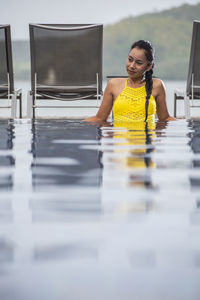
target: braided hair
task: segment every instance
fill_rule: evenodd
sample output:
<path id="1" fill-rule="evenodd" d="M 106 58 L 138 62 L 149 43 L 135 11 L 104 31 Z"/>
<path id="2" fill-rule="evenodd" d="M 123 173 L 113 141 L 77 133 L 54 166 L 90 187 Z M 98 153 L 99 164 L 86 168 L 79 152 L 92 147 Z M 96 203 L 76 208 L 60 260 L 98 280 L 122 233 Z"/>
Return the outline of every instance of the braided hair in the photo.
<path id="1" fill-rule="evenodd" d="M 148 65 L 152 64 L 152 68 L 148 71 L 147 70 L 145 74 L 145 78 L 146 86 L 145 84 L 146 92 L 146 96 L 145 111 L 146 115 L 145 120 L 146 123 L 148 115 L 148 110 L 149 100 L 151 96 L 153 84 L 152 75 L 153 75 L 154 57 L 154 51 L 153 47 L 149 41 L 141 40 L 138 41 L 132 44 L 131 49 L 131 50 L 134 48 L 144 49 L 145 50 L 145 54 L 148 62 Z"/>

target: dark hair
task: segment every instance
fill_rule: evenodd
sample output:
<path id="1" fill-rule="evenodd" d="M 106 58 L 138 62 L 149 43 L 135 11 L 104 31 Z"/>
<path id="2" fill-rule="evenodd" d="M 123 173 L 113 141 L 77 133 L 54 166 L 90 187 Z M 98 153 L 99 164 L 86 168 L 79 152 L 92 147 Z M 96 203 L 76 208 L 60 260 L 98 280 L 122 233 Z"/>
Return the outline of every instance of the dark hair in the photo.
<path id="1" fill-rule="evenodd" d="M 148 114 L 148 110 L 149 100 L 151 96 L 153 83 L 152 79 L 154 62 L 154 51 L 153 47 L 149 41 L 141 40 L 138 41 L 132 44 L 131 49 L 131 50 L 134 48 L 144 49 L 145 50 L 145 54 L 149 65 L 151 64 L 153 65 L 151 69 L 145 73 L 145 79 L 146 83 L 145 88 L 146 86 L 146 92 L 147 96 L 146 97 L 145 110 L 146 114 L 145 121 L 147 120 Z"/>

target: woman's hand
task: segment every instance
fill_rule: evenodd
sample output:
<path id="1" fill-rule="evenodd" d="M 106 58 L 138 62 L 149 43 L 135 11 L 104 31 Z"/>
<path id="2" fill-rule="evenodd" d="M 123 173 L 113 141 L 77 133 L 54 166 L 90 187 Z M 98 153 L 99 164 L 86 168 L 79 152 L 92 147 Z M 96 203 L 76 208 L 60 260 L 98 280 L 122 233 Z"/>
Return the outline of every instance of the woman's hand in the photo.
<path id="1" fill-rule="evenodd" d="M 171 116 L 170 116 L 164 121 L 177 121 L 177 119 Z"/>
<path id="2" fill-rule="evenodd" d="M 95 116 L 91 116 L 93 117 L 89 117 L 83 120 L 85 122 L 96 122 L 94 123 L 98 122 L 101 122 L 102 120 Z"/>

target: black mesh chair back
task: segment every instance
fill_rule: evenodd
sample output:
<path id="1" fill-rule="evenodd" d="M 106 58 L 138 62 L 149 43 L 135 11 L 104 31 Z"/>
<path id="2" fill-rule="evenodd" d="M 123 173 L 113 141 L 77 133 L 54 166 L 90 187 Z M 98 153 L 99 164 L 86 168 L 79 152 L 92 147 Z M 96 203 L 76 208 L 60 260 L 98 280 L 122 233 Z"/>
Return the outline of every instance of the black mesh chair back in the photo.
<path id="1" fill-rule="evenodd" d="M 194 21 L 193 24 L 193 29 L 191 46 L 190 57 L 188 73 L 187 82 L 187 86 L 186 91 L 188 96 L 193 99 L 196 98 L 200 98 L 200 21 Z"/>
<path id="2" fill-rule="evenodd" d="M 0 25 L 0 96 L 1 98 L 5 97 L 9 94 L 13 93 L 14 89 L 13 70 L 12 57 L 11 38 L 10 29 L 10 25 Z"/>
<path id="3" fill-rule="evenodd" d="M 102 25 L 58 24 L 59 25 L 53 24 L 29 24 L 30 34 L 31 66 L 31 86 L 32 92 L 45 97 L 66 100 L 71 100 L 85 98 L 90 98 L 102 93 L 102 43 L 103 27 Z"/>

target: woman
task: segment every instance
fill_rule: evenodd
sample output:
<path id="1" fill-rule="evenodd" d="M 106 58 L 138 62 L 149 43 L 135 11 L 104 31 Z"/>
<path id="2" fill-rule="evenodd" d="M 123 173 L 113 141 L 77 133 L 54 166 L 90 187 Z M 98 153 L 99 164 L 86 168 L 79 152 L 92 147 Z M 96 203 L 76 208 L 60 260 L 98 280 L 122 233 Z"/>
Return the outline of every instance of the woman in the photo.
<path id="1" fill-rule="evenodd" d="M 145 121 L 154 121 L 156 112 L 160 121 L 177 120 L 170 116 L 167 109 L 165 88 L 161 80 L 157 78 L 152 78 L 154 63 L 154 53 L 153 48 L 149 41 L 139 40 L 132 45 L 130 52 L 126 61 L 126 69 L 128 74 L 128 78 L 114 78 L 109 81 L 105 90 L 103 100 L 98 112 L 95 116 L 85 119 L 88 122 L 102 122 L 106 121 L 112 109 L 113 111 L 114 122 Z"/>

